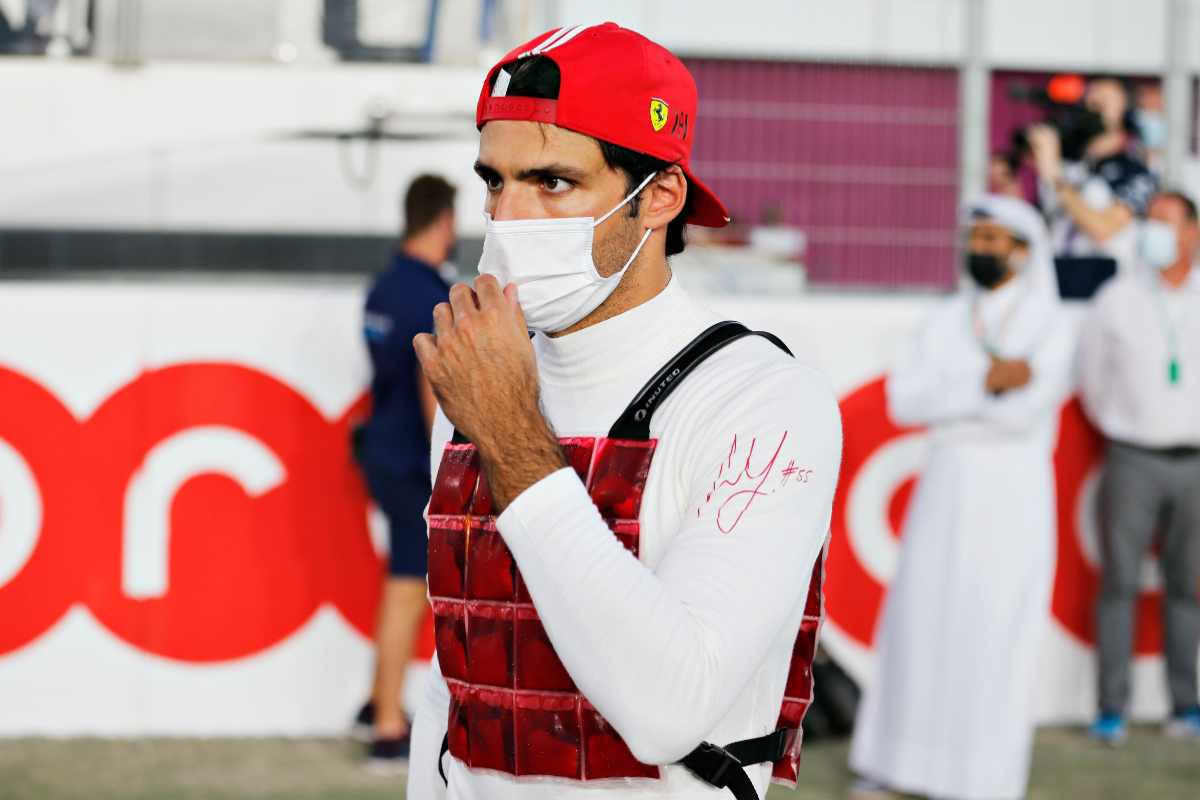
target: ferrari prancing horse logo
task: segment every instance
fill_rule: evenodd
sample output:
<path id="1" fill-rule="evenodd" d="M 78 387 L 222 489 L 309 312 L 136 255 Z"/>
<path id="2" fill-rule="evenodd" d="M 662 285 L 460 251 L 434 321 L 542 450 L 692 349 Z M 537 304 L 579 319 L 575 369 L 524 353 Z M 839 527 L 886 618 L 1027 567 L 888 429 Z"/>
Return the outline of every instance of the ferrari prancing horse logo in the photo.
<path id="1" fill-rule="evenodd" d="M 667 103 L 659 98 L 652 98 L 650 102 L 650 120 L 654 131 L 659 132 L 666 126 L 668 117 L 669 107 Z"/>

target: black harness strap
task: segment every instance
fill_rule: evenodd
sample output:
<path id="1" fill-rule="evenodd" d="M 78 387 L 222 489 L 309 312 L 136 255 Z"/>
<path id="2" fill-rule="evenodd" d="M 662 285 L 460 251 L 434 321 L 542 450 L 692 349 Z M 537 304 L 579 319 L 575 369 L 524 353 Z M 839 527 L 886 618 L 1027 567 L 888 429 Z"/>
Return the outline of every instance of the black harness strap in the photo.
<path id="1" fill-rule="evenodd" d="M 755 764 L 775 762 L 784 756 L 791 737 L 789 729 L 781 729 L 764 736 L 732 743 L 723 748 L 705 741 L 679 762 L 702 780 L 717 788 L 728 788 L 737 800 L 760 800 L 744 767 Z"/>
<path id="2" fill-rule="evenodd" d="M 782 341 L 771 333 L 751 331 L 742 324 L 731 321 L 724 321 L 713 325 L 698 336 L 655 374 L 643 387 L 613 425 L 607 437 L 618 439 L 648 439 L 650 421 L 655 411 L 693 369 L 722 348 L 736 340 L 751 335 L 762 336 L 790 355 L 790 351 Z"/>
<path id="3" fill-rule="evenodd" d="M 725 749 L 707 742 L 704 742 L 679 762 L 703 781 L 717 788 L 728 788 L 737 800 L 758 800 L 757 794 L 742 762 Z"/>
<path id="4" fill-rule="evenodd" d="M 766 762 L 774 762 L 783 758 L 796 731 L 785 728 L 781 728 L 770 734 L 755 738 L 744 740 L 727 745 L 725 749 L 744 765 L 748 765 Z"/>
<path id="5" fill-rule="evenodd" d="M 789 355 L 793 355 L 784 342 L 772 333 L 750 330 L 740 323 L 732 321 L 725 321 L 714 324 L 700 334 L 655 374 L 641 389 L 610 429 L 609 438 L 644 440 L 649 438 L 650 419 L 657 408 L 692 370 L 720 349 L 738 339 L 753 335 L 762 336 Z M 466 444 L 470 441 L 455 428 L 450 441 L 455 444 Z"/>
<path id="6" fill-rule="evenodd" d="M 740 323 L 724 321 L 715 324 L 700 334 L 655 374 L 642 388 L 613 425 L 608 434 L 608 438 L 642 440 L 649 439 L 650 420 L 659 406 L 697 366 L 724 347 L 737 340 L 752 335 L 762 336 L 791 356 L 791 350 L 774 334 L 750 330 Z M 792 730 L 780 729 L 768 735 L 732 743 L 723 748 L 704 741 L 679 762 L 702 780 L 716 788 L 729 788 L 737 800 L 760 800 L 744 767 L 755 764 L 778 761 L 785 754 Z M 438 758 L 438 770 L 444 782 L 448 783 L 441 761 L 449 750 L 448 733 L 443 739 Z M 455 429 L 452 442 L 467 443 L 467 439 Z"/>
<path id="7" fill-rule="evenodd" d="M 662 369 L 646 384 L 610 431 L 610 438 L 649 438 L 649 421 L 654 411 L 687 374 L 704 360 L 732 341 L 751 335 L 763 336 L 791 357 L 791 350 L 772 333 L 752 331 L 737 322 L 723 322 L 710 327 Z M 717 788 L 728 788 L 737 800 L 760 800 L 745 767 L 756 764 L 774 762 L 784 757 L 792 732 L 787 729 L 780 729 L 764 736 L 732 743 L 723 748 L 708 742 L 703 742 L 679 762 L 700 779 Z"/>
<path id="8" fill-rule="evenodd" d="M 790 739 L 788 729 L 780 729 L 771 734 L 756 738 L 733 743 L 722 749 L 705 741 L 680 762 L 704 781 L 718 788 L 729 788 L 738 800 L 759 800 L 744 767 L 753 764 L 776 761 L 783 757 Z M 448 733 L 443 737 L 438 757 L 438 772 L 444 783 L 448 786 L 443 760 L 449 749 Z"/>
<path id="9" fill-rule="evenodd" d="M 443 761 L 444 756 L 449 752 L 449 744 L 448 733 L 444 735 L 440 748 L 438 759 L 438 771 L 440 776 L 444 783 L 448 787 L 448 779 L 444 770 Z"/>

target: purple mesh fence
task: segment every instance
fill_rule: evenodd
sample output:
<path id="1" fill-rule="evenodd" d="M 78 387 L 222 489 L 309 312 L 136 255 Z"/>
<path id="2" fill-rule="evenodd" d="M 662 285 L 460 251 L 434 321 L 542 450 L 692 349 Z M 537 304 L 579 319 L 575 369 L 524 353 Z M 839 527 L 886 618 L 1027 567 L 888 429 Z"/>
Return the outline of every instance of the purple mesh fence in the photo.
<path id="1" fill-rule="evenodd" d="M 693 161 L 698 175 L 718 192 L 739 224 L 759 223 L 766 209 L 776 207 L 787 222 L 804 230 L 808 243 L 805 261 L 812 282 L 838 285 L 947 287 L 954 281 L 954 243 L 957 197 L 957 72 L 944 69 L 704 59 L 690 59 L 686 62 L 698 81 L 701 100 Z"/>

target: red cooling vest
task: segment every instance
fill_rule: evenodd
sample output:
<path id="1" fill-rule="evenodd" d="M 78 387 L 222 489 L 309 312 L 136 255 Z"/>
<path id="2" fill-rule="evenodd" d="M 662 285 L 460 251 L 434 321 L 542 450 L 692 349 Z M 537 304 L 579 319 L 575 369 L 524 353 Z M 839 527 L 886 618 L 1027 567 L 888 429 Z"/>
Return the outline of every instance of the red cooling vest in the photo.
<path id="1" fill-rule="evenodd" d="M 491 495 L 474 445 L 453 441 L 445 447 L 430 500 L 428 584 L 435 622 L 437 656 L 451 696 L 447 735 L 450 754 L 467 766 L 519 776 L 552 776 L 580 780 L 659 777 L 659 767 L 638 762 L 619 735 L 577 689 L 549 641 L 511 553 L 497 531 Z M 560 440 L 564 453 L 615 536 L 635 557 L 639 555 L 639 515 L 643 492 L 656 445 L 653 438 L 565 438 Z M 800 759 L 801 723 L 813 696 L 812 664 L 822 615 L 823 554 L 814 566 L 803 621 L 796 640 L 777 727 L 789 731 L 786 750 L 773 766 L 773 780 L 794 785 Z M 636 419 L 647 427 L 655 395 Z"/>

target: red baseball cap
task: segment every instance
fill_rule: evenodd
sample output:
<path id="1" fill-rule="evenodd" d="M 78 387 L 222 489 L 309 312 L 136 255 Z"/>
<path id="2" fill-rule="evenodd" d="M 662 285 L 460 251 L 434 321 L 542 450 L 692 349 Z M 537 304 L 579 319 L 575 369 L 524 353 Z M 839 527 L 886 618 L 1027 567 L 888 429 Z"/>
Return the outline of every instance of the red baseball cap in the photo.
<path id="1" fill-rule="evenodd" d="M 689 164 L 697 113 L 697 90 L 690 72 L 672 53 L 638 33 L 609 22 L 598 25 L 555 28 L 514 49 L 488 72 L 477 105 L 476 121 L 478 129 L 491 120 L 519 120 L 549 123 L 681 166 L 688 181 L 692 207 L 688 223 L 719 228 L 729 221 L 728 212 L 717 196 L 694 175 Z M 508 78 L 497 73 L 506 65 L 537 54 L 552 60 L 560 70 L 560 88 L 557 100 L 506 96 Z"/>

